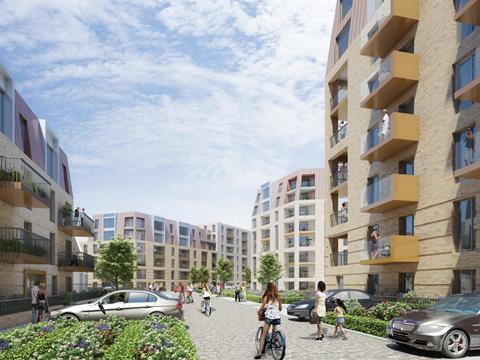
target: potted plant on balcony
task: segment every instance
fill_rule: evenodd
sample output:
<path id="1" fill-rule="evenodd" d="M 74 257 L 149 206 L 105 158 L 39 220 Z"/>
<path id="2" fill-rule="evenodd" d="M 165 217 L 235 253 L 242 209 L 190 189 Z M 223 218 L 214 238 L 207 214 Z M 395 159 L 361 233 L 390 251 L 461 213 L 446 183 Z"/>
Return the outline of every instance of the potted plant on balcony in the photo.
<path id="1" fill-rule="evenodd" d="M 73 212 L 73 208 L 71 204 L 67 201 L 66 201 L 62 208 L 62 214 L 63 218 L 69 218 L 72 216 Z"/>

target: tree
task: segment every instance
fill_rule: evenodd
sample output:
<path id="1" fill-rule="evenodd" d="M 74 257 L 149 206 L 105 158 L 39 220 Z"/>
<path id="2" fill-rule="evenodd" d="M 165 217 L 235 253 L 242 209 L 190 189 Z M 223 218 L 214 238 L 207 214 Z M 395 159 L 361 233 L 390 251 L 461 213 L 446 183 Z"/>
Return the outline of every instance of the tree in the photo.
<path id="1" fill-rule="evenodd" d="M 220 282 L 224 284 L 228 281 L 232 279 L 233 273 L 233 266 L 230 260 L 226 259 L 219 259 L 217 262 L 216 272 L 217 278 Z"/>
<path id="2" fill-rule="evenodd" d="M 100 245 L 99 256 L 95 271 L 97 277 L 105 281 L 113 282 L 118 290 L 119 283 L 124 284 L 131 281 L 133 278 L 134 272 L 136 269 L 135 263 L 136 257 L 132 243 L 117 235 L 110 242 Z"/>
<path id="3" fill-rule="evenodd" d="M 199 281 L 200 283 L 199 276 L 200 278 L 199 269 L 192 267 L 189 274 L 190 282 L 191 280 L 192 284 L 197 284 Z"/>
<path id="4" fill-rule="evenodd" d="M 248 267 L 246 267 L 244 273 L 244 280 L 249 288 L 250 285 L 252 276 L 252 272 L 250 268 Z"/>
<path id="5" fill-rule="evenodd" d="M 210 278 L 210 272 L 207 267 L 203 266 L 199 269 L 198 268 L 199 278 L 199 282 L 203 284 L 207 284 L 209 282 Z"/>
<path id="6" fill-rule="evenodd" d="M 260 256 L 260 265 L 258 270 L 258 274 L 257 278 L 262 285 L 265 285 L 270 282 L 277 282 L 280 278 L 283 272 L 283 267 L 277 258 L 273 253 L 266 253 Z"/>

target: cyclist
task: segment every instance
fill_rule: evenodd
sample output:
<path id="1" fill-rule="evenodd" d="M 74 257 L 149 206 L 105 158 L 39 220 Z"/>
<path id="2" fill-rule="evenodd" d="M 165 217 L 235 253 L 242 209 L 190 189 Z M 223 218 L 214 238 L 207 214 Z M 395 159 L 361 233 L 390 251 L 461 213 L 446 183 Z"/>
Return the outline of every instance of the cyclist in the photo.
<path id="1" fill-rule="evenodd" d="M 281 317 L 280 313 L 282 309 L 282 306 L 279 295 L 278 290 L 275 284 L 270 282 L 267 286 L 262 298 L 262 303 L 260 308 L 258 311 L 259 318 L 262 318 L 264 314 L 265 320 L 259 346 L 258 352 L 254 358 L 259 360 L 262 356 L 262 353 L 264 348 L 266 336 L 271 326 L 273 326 L 273 331 L 275 332 L 277 327 L 281 322 Z"/>
<path id="2" fill-rule="evenodd" d="M 207 304 L 209 305 L 210 303 L 211 295 L 207 285 L 204 285 L 203 290 L 202 296 L 203 300 L 201 306 L 202 304 L 202 312 L 205 312 L 205 306 L 203 306 Z"/>
<path id="3" fill-rule="evenodd" d="M 193 287 L 191 283 L 190 282 L 187 286 L 186 290 L 187 294 L 187 302 L 193 303 L 194 302 L 193 297 Z"/>

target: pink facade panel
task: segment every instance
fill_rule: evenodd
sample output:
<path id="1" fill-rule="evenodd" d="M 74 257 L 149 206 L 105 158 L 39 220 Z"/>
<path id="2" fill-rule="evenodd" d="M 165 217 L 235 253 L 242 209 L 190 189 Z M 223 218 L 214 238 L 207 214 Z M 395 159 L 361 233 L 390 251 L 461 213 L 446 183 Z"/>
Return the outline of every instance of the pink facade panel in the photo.
<path id="1" fill-rule="evenodd" d="M 25 153 L 43 170 L 45 170 L 45 142 L 38 117 L 33 112 L 17 91 L 15 91 L 15 144 Z M 27 133 L 23 133 L 25 129 Z M 28 141 L 28 144 L 23 142 Z"/>

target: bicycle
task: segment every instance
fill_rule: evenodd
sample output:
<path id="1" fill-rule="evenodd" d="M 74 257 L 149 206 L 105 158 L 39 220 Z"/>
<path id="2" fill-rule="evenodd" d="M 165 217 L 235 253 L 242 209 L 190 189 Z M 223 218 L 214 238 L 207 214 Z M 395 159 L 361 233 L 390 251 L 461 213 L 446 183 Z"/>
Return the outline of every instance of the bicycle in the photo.
<path id="1" fill-rule="evenodd" d="M 194 301 L 192 293 L 188 293 L 185 300 L 185 303 L 190 304 L 188 303 L 193 303 Z"/>
<path id="2" fill-rule="evenodd" d="M 264 348 L 262 352 L 263 354 L 270 353 L 275 360 L 283 360 L 285 356 L 286 350 L 286 338 L 284 333 L 279 330 L 273 331 L 273 326 L 271 326 L 271 331 L 266 334 Z M 261 338 L 263 330 L 263 326 L 260 326 L 257 331 L 255 340 L 257 352 L 259 352 Z"/>
<path id="3" fill-rule="evenodd" d="M 203 313 L 208 317 L 210 317 L 211 313 L 212 309 L 211 311 L 210 301 L 207 301 L 203 300 L 202 307 L 202 313 Z"/>

